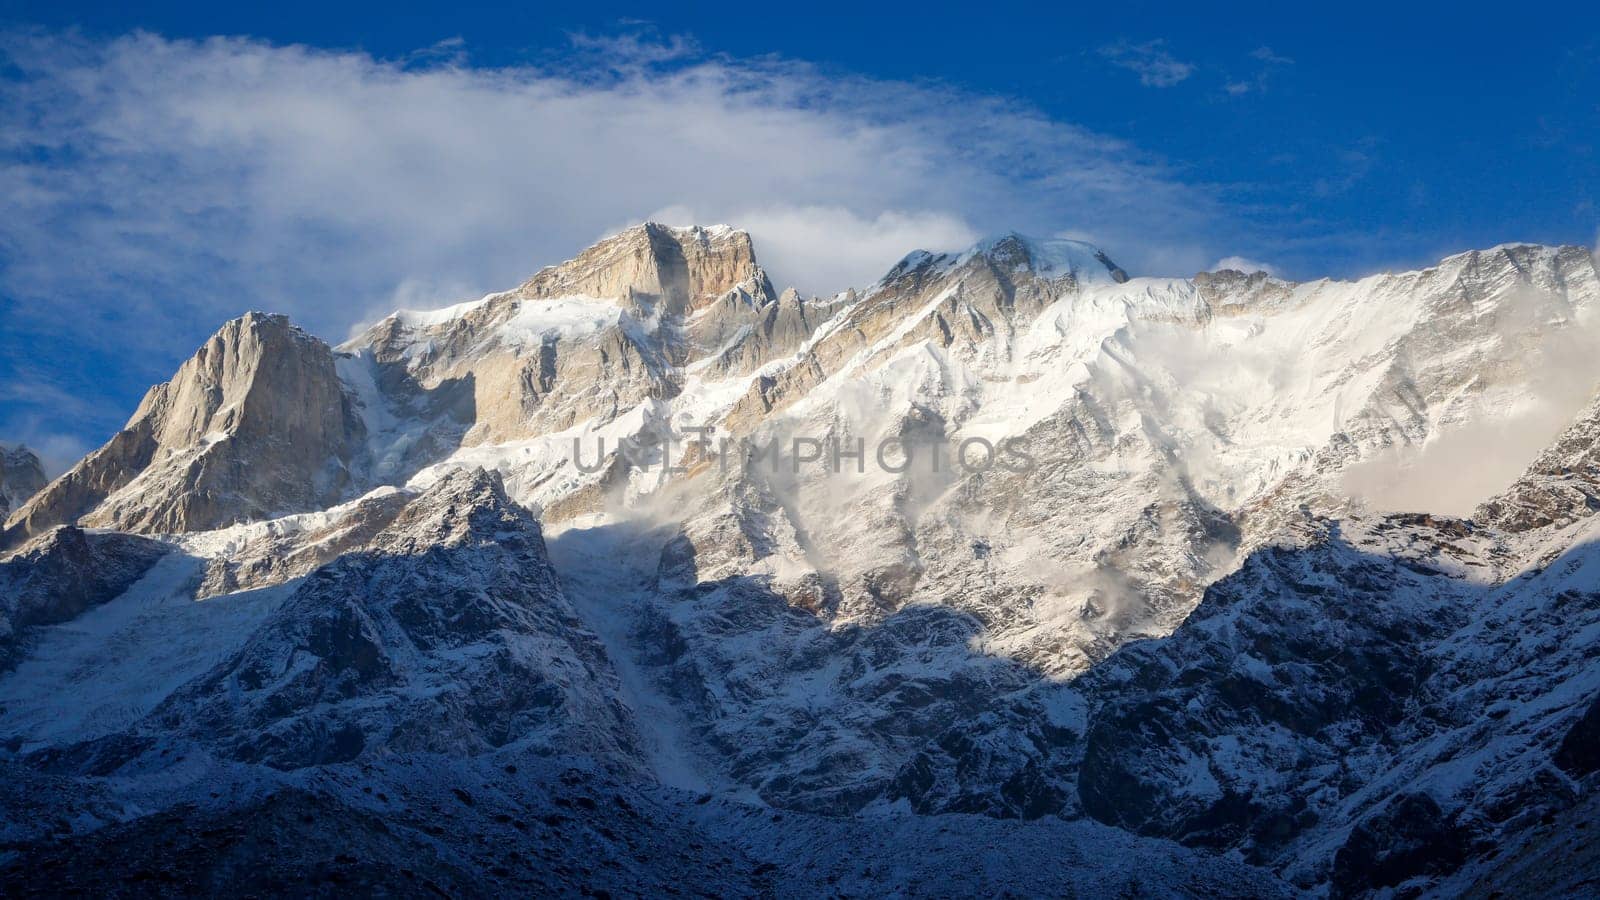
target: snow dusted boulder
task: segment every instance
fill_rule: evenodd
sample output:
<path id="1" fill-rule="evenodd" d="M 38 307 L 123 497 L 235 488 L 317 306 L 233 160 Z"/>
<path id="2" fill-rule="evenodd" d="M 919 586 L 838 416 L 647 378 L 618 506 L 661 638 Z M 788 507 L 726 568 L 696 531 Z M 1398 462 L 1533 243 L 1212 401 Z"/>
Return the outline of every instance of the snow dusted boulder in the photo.
<path id="1" fill-rule="evenodd" d="M 341 498 L 352 486 L 348 468 L 365 434 L 337 376 L 330 347 L 292 325 L 285 316 L 250 313 L 223 326 L 168 382 L 152 387 L 124 429 L 12 514 L 4 538 L 11 546 L 54 525 L 76 523 L 142 533 L 195 531 L 327 506 Z"/>

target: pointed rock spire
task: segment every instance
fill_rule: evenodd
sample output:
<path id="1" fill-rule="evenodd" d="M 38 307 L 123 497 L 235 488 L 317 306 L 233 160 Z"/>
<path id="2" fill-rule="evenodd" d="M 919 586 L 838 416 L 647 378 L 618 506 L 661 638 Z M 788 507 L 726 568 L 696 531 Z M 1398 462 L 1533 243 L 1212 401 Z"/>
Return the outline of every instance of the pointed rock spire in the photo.
<path id="1" fill-rule="evenodd" d="M 205 530 L 243 521 L 323 507 L 340 498 L 349 483 L 347 467 L 365 432 L 336 374 L 330 347 L 292 325 L 286 317 L 253 312 L 225 324 L 168 382 L 152 387 L 124 429 L 17 510 L 8 523 L 2 542 L 12 546 L 55 525 L 76 523 L 147 533 Z"/>

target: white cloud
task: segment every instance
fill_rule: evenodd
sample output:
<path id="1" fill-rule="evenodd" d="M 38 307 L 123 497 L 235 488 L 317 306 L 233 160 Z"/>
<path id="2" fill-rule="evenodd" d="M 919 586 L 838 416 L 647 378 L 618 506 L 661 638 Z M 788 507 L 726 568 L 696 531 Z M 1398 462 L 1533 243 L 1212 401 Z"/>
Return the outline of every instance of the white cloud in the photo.
<path id="1" fill-rule="evenodd" d="M 884 274 L 888 266 L 912 249 L 943 251 L 966 248 L 982 236 L 962 219 L 949 213 L 885 211 L 870 219 L 843 207 L 775 207 L 745 211 L 734 218 L 761 238 L 764 249 L 758 248 L 761 260 L 776 284 L 794 285 L 808 293 L 829 293 L 843 286 L 865 286 Z"/>
<path id="2" fill-rule="evenodd" d="M 1294 65 L 1294 59 L 1277 53 L 1267 46 L 1261 46 L 1250 53 L 1251 57 L 1268 65 Z"/>
<path id="3" fill-rule="evenodd" d="M 85 399 L 46 383 L 29 382 L 25 375 L 20 378 L 10 378 L 0 385 L 0 409 L 16 410 L 7 417 L 3 443 L 23 443 L 38 456 L 47 474 L 53 478 L 68 469 L 91 448 L 83 437 L 63 429 L 64 424 L 74 422 L 90 410 Z"/>
<path id="4" fill-rule="evenodd" d="M 1275 72 L 1295 63 L 1294 59 L 1277 53 L 1267 46 L 1260 46 L 1248 55 L 1261 64 L 1252 77 L 1245 79 L 1233 79 L 1224 83 L 1224 91 L 1231 96 L 1240 96 L 1253 92 L 1265 92 Z"/>
<path id="5" fill-rule="evenodd" d="M 636 72 L 647 66 L 692 58 L 700 53 L 698 42 L 690 36 L 684 35 L 659 36 L 653 28 L 644 27 L 617 34 L 592 35 L 586 32 L 573 33 L 568 36 L 571 46 L 581 53 L 591 54 L 593 59 L 618 72 Z"/>
<path id="6" fill-rule="evenodd" d="M 1113 64 L 1137 74 L 1142 85 L 1159 88 L 1171 87 L 1189 78 L 1195 69 L 1195 65 L 1177 60 L 1165 49 L 1165 41 L 1160 39 L 1138 44 L 1121 41 L 1101 48 L 1100 54 Z"/>
<path id="7" fill-rule="evenodd" d="M 1210 267 L 1209 271 L 1218 271 L 1226 269 L 1230 269 L 1247 273 L 1262 272 L 1274 276 L 1278 275 L 1278 270 L 1270 264 L 1260 262 L 1239 256 L 1230 256 L 1219 260 Z"/>
<path id="8" fill-rule="evenodd" d="M 392 304 L 438 305 L 514 284 L 540 266 L 567 258 L 615 226 L 672 207 L 749 228 L 775 280 L 826 293 L 874 279 L 912 248 L 959 244 L 981 231 L 1091 229 L 1129 272 L 1157 275 L 1193 271 L 1228 241 L 1226 218 L 1208 189 L 1187 186 L 1138 149 L 1006 100 L 947 88 L 827 74 L 801 62 L 697 57 L 689 39 L 576 38 L 577 52 L 559 67 L 469 68 L 460 42 L 447 42 L 397 61 L 240 39 L 178 41 L 140 33 L 107 42 L 27 33 L 0 37 L 0 57 L 14 72 L 0 101 L 0 192 L 10 205 L 0 227 L 0 353 L 0 381 L 22 379 L 79 392 L 90 381 L 110 399 L 95 413 L 59 429 L 108 432 L 150 382 L 164 378 L 222 321 L 253 307 L 286 312 L 317 334 L 334 337 Z M 45 406 L 0 405 L 0 434 Z"/>

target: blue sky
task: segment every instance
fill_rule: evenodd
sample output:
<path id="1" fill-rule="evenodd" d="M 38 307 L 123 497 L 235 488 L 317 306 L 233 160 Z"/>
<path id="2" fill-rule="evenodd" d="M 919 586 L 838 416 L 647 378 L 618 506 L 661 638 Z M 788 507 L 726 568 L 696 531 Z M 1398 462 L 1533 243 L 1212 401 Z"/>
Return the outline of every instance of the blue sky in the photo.
<path id="1" fill-rule="evenodd" d="M 507 13 L 450 6 L 281 3 L 260 11 L 213 3 L 0 5 L 5 216 L 0 220 L 0 440 L 30 440 L 60 462 L 99 442 L 222 321 L 250 308 L 281 309 L 332 341 L 393 305 L 434 306 L 503 286 L 641 217 L 728 221 L 751 228 L 775 279 L 820 292 L 866 282 L 914 246 L 956 245 L 1003 228 L 1090 238 L 1133 273 L 1185 275 L 1235 256 L 1301 279 L 1418 266 L 1460 250 L 1514 240 L 1593 244 L 1600 221 L 1600 14 L 1590 5 L 1347 4 L 1312 13 L 1301 5 L 1095 4 L 1045 10 L 1000 3 L 869 8 L 864 4 L 811 4 L 784 10 L 717 5 L 542 4 Z"/>

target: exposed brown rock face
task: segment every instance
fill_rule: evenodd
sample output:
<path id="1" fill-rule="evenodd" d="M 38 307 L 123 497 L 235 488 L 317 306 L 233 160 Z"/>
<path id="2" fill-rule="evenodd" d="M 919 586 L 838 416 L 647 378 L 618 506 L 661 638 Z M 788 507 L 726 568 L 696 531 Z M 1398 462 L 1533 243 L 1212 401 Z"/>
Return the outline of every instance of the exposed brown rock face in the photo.
<path id="1" fill-rule="evenodd" d="M 744 374 L 797 349 L 822 321 L 851 299 L 807 300 L 791 290 L 779 297 L 756 260 L 748 233 L 723 226 L 678 228 L 648 222 L 600 242 L 569 261 L 543 269 L 515 290 L 497 294 L 447 315 L 400 313 L 385 319 L 342 348 L 356 355 L 353 365 L 366 366 L 379 393 L 398 408 L 435 420 L 431 435 L 453 432 L 458 443 L 468 446 L 509 441 L 562 430 L 587 420 L 608 421 L 649 399 L 674 397 L 681 391 L 688 367 L 704 361 L 712 377 Z M 410 471 L 439 455 L 436 448 L 419 445 L 399 467 Z"/>
<path id="2" fill-rule="evenodd" d="M 1219 271 L 1199 273 L 1192 279 L 1201 296 L 1207 301 L 1213 313 L 1220 314 L 1253 308 L 1267 302 L 1282 302 L 1290 296 L 1294 285 L 1260 271 L 1247 274 L 1233 269 L 1224 269 Z"/>
<path id="3" fill-rule="evenodd" d="M 292 325 L 285 316 L 250 313 L 225 325 L 168 381 L 151 389 L 123 430 L 15 512 L 5 532 L 5 543 L 14 544 L 55 525 L 75 523 L 142 533 L 195 531 L 326 506 L 340 498 L 351 482 L 347 469 L 365 434 L 337 376 L 330 347 Z"/>
<path id="4" fill-rule="evenodd" d="M 575 258 L 560 265 L 544 268 L 514 292 L 523 299 L 581 296 L 618 299 L 635 308 L 658 308 L 665 313 L 694 313 L 735 288 L 744 287 L 748 292 L 770 298 L 774 293 L 764 271 L 757 265 L 749 233 L 724 226 L 677 228 L 647 222 L 598 243 Z"/>

